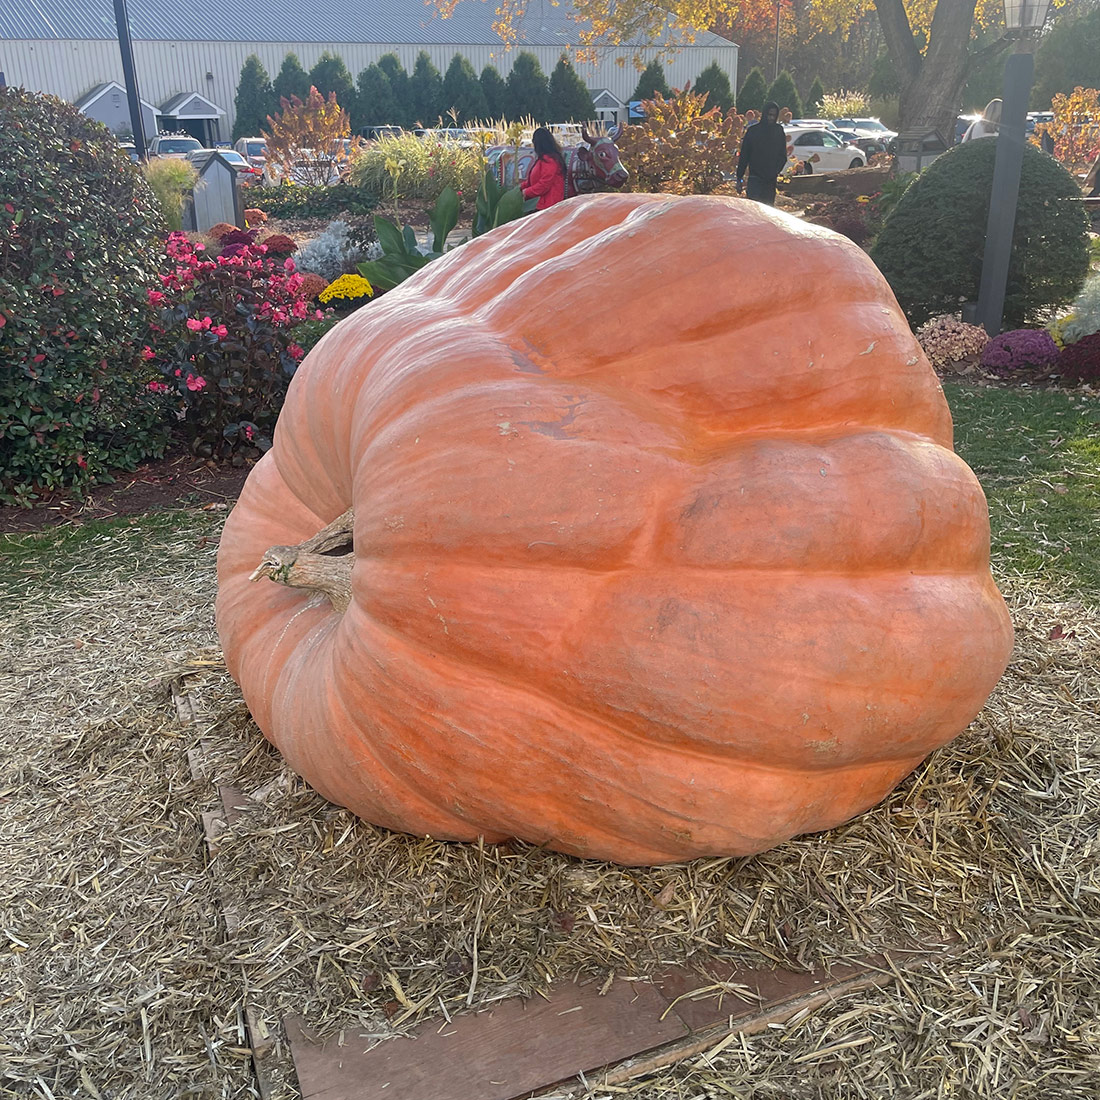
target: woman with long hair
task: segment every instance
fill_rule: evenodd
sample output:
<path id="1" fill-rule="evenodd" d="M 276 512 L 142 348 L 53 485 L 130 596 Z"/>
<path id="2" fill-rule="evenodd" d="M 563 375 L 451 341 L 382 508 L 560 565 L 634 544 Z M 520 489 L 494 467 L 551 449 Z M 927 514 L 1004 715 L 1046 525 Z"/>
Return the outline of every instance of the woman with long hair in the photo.
<path id="1" fill-rule="evenodd" d="M 965 142 L 986 137 L 997 137 L 1000 128 L 1002 105 L 1001 99 L 997 98 L 990 101 L 986 106 L 981 117 L 974 122 L 967 130 L 960 141 Z"/>
<path id="2" fill-rule="evenodd" d="M 539 126 L 533 133 L 533 146 L 536 158 L 530 169 L 522 191 L 524 198 L 539 197 L 535 209 L 542 210 L 563 201 L 565 194 L 566 163 L 560 146 L 548 128 Z"/>

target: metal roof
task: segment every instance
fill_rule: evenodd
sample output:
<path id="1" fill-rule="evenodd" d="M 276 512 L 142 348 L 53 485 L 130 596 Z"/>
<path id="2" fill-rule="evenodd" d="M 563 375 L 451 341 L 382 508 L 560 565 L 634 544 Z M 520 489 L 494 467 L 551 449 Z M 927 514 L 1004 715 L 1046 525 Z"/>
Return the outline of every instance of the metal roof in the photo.
<path id="1" fill-rule="evenodd" d="M 391 45 L 501 45 L 501 39 L 492 29 L 496 6 L 493 0 L 462 0 L 451 17 L 443 20 L 425 0 L 320 0 L 308 4 L 297 0 L 127 0 L 131 34 L 134 40 L 305 43 L 365 43 Z M 117 37 L 112 0 L 4 0 L 0 5 L 0 40 L 112 40 Z M 518 23 L 518 45 L 564 45 L 577 39 L 570 1 L 530 0 L 525 17 Z M 694 45 L 714 48 L 732 44 L 706 31 L 698 35 Z"/>

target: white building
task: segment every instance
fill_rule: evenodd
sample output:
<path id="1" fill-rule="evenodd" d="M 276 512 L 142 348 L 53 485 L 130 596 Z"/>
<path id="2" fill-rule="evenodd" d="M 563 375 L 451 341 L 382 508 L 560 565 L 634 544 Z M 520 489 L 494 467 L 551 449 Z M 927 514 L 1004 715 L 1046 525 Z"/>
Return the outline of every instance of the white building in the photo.
<path id="1" fill-rule="evenodd" d="M 548 75 L 565 48 L 578 42 L 570 1 L 532 0 L 510 52 L 492 28 L 496 6 L 493 0 L 461 0 L 453 16 L 444 20 L 425 0 L 326 0 L 309 4 L 287 0 L 127 0 L 139 90 L 147 114 L 155 111 L 158 129 L 187 129 L 206 142 L 229 138 L 234 119 L 234 100 L 243 62 L 254 52 L 274 79 L 287 53 L 294 52 L 307 72 L 326 50 L 341 56 L 353 76 L 386 53 L 394 52 L 411 74 L 418 52 L 425 50 L 442 73 L 456 53 L 464 54 L 477 72 L 491 64 L 506 76 L 520 50 L 533 52 Z M 115 103 L 123 78 L 112 0 L 4 0 L 0 5 L 0 70 L 8 84 L 51 93 L 72 102 L 90 102 L 90 113 L 118 129 L 115 119 L 120 108 L 127 119 L 125 94 Z M 573 62 L 590 89 L 603 92 L 604 117 L 610 120 L 609 108 L 625 122 L 625 104 L 637 84 L 638 72 L 631 59 L 636 54 L 648 62 L 656 53 L 628 47 L 601 47 L 596 63 Z M 705 32 L 663 64 L 669 85 L 682 87 L 715 61 L 737 87 L 737 45 Z"/>

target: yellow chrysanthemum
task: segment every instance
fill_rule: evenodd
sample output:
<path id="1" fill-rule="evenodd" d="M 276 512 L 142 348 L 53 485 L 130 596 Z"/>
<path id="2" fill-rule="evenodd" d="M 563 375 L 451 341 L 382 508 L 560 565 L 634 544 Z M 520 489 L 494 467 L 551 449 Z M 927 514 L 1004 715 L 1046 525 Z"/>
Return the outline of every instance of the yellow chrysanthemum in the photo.
<path id="1" fill-rule="evenodd" d="M 1076 320 L 1076 314 L 1071 313 L 1056 320 L 1048 326 L 1048 330 L 1058 348 L 1061 349 L 1065 347 L 1067 342 L 1064 333 L 1065 327 L 1072 322 Z"/>
<path id="2" fill-rule="evenodd" d="M 350 300 L 373 295 L 373 288 L 367 279 L 357 274 L 343 274 L 327 286 L 318 296 L 321 302 L 327 303 L 336 298 Z"/>

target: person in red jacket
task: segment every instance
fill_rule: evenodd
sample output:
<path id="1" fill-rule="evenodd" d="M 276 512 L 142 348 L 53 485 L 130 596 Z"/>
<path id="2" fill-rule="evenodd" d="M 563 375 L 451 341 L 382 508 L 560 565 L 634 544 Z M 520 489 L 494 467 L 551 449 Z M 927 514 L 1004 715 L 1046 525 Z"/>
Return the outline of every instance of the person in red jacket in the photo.
<path id="1" fill-rule="evenodd" d="M 537 210 L 545 209 L 562 201 L 565 196 L 565 160 L 560 146 L 550 131 L 543 126 L 534 131 L 532 144 L 537 158 L 530 169 L 522 190 L 524 198 L 538 197 Z"/>

